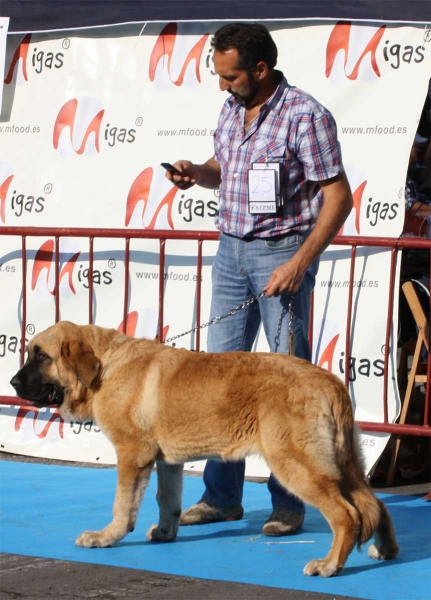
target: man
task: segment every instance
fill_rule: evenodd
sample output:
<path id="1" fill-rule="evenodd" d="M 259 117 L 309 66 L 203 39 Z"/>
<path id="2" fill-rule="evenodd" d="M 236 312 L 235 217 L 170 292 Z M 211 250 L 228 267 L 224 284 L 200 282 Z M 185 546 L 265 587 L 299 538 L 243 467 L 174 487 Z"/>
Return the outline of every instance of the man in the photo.
<path id="1" fill-rule="evenodd" d="M 308 340 L 310 298 L 318 268 L 319 257 L 340 229 L 352 207 L 351 191 L 344 172 L 334 119 L 328 111 L 308 94 L 288 84 L 282 73 L 276 70 L 277 48 L 266 28 L 259 24 L 237 24 L 223 26 L 213 37 L 214 67 L 219 79 L 220 89 L 230 94 L 222 109 L 214 139 L 215 155 L 200 166 L 183 159 L 174 164 L 180 175 L 167 172 L 167 177 L 183 190 L 195 184 L 210 189 L 220 188 L 220 204 L 215 226 L 221 231 L 220 241 L 212 272 L 211 318 L 225 314 L 232 308 L 264 290 L 267 294 L 246 308 L 208 329 L 208 352 L 251 350 L 261 321 L 272 352 L 288 353 L 289 321 L 292 325 L 294 355 L 310 360 L 311 356 Z M 218 462 L 209 460 L 204 471 L 205 493 L 200 501 L 181 514 L 181 525 L 240 519 L 244 513 L 241 503 L 245 469 L 245 462 Z M 274 510 L 262 529 L 264 534 L 277 536 L 295 533 L 303 524 L 305 508 L 302 502 L 282 488 L 271 474 L 268 484 Z M 259 166 L 272 170 L 271 178 L 264 179 Z M 289 315 L 289 303 L 293 295 L 293 314 Z M 271 206 L 271 212 L 261 212 L 262 206 Z"/>

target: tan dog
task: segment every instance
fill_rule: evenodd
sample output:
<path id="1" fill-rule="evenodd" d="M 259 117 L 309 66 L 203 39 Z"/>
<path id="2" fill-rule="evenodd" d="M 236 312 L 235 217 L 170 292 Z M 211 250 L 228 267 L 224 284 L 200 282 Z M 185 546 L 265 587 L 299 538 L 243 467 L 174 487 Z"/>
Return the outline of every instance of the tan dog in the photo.
<path id="1" fill-rule="evenodd" d="M 27 362 L 11 381 L 18 394 L 38 406 L 57 404 L 63 418 L 81 421 L 94 419 L 115 446 L 118 460 L 118 482 L 112 522 L 100 531 L 86 531 L 77 538 L 76 544 L 85 547 L 104 547 L 113 545 L 134 529 L 139 507 L 153 466 L 157 464 L 158 484 L 159 524 L 151 527 L 146 535 L 149 540 L 170 541 L 176 537 L 180 518 L 183 462 L 198 458 L 217 457 L 223 460 L 242 459 L 253 452 L 261 454 L 280 483 L 303 500 L 319 509 L 327 520 L 334 534 L 332 546 L 326 558 L 309 562 L 304 569 L 304 574 L 330 576 L 339 573 L 354 545 L 365 543 L 375 533 L 375 541 L 368 551 L 371 558 L 388 559 L 395 557 L 399 551 L 390 517 L 384 505 L 374 495 L 364 475 L 357 448 L 351 403 L 343 383 L 334 375 L 303 360 L 279 354 L 242 352 L 213 354 L 174 349 L 154 341 L 134 339 L 116 331 L 95 326 L 78 326 L 68 322 L 60 322 L 32 338 L 29 345 Z"/>

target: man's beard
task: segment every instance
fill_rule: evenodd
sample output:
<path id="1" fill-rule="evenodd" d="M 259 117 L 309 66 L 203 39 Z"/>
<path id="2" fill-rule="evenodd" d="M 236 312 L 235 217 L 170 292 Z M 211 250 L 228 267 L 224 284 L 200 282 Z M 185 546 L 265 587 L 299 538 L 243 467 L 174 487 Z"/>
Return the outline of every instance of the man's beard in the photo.
<path id="1" fill-rule="evenodd" d="M 236 100 L 241 107 L 246 107 L 253 101 L 256 96 L 259 89 L 259 83 L 254 79 L 250 73 L 247 74 L 249 86 L 249 91 L 247 95 L 241 95 L 233 92 L 229 92 Z"/>

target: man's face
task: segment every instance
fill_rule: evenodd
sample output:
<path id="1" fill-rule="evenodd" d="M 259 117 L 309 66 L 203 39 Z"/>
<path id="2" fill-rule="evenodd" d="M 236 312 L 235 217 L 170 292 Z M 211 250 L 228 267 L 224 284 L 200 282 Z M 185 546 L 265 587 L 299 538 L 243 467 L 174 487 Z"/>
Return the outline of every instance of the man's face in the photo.
<path id="1" fill-rule="evenodd" d="M 260 88 L 259 79 L 247 70 L 240 70 L 236 68 L 239 58 L 237 49 L 231 49 L 224 52 L 215 50 L 214 55 L 214 67 L 216 72 L 219 77 L 219 85 L 221 90 L 229 92 L 237 101 L 241 106 L 248 107 L 254 100 Z"/>

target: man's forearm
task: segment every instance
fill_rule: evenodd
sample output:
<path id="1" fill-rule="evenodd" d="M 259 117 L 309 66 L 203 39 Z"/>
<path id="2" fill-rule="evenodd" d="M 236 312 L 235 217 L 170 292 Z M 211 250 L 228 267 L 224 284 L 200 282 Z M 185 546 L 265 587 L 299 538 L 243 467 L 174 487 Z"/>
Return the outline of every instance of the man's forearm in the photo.
<path id="1" fill-rule="evenodd" d="M 219 163 L 213 157 L 204 163 L 200 165 L 195 165 L 197 172 L 197 179 L 196 183 L 201 187 L 209 189 L 216 189 L 220 186 L 221 180 L 221 171 Z"/>
<path id="2" fill-rule="evenodd" d="M 343 174 L 322 184 L 324 199 L 323 206 L 313 230 L 291 259 L 281 265 L 273 271 L 269 280 L 264 289 L 268 297 L 288 292 L 294 293 L 299 289 L 307 269 L 313 262 L 326 248 L 337 234 L 351 210 L 352 206 L 352 198 L 350 188 L 346 176 Z"/>
<path id="3" fill-rule="evenodd" d="M 351 211 L 353 205 L 350 187 L 344 174 L 339 180 L 327 186 L 323 187 L 324 201 L 322 208 L 313 230 L 307 239 L 295 255 L 296 259 L 306 268 L 319 256 L 320 256 L 329 245 L 337 234 Z"/>

